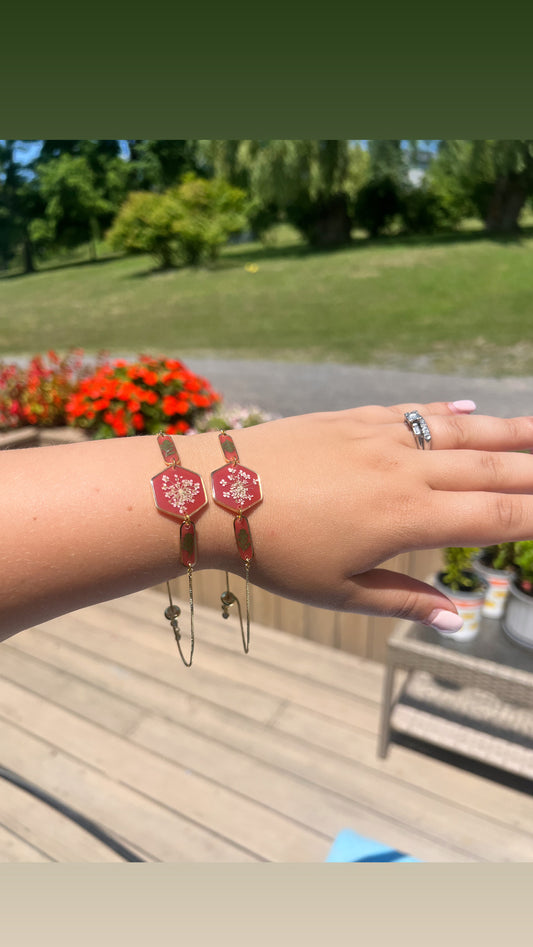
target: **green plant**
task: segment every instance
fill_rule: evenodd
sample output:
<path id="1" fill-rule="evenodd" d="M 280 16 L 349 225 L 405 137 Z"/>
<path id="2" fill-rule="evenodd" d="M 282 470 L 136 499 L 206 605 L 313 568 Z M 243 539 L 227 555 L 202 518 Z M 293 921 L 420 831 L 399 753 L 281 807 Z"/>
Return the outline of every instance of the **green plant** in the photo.
<path id="1" fill-rule="evenodd" d="M 401 188 L 397 181 L 390 177 L 386 176 L 376 180 L 370 180 L 362 186 L 356 198 L 354 211 L 356 225 L 367 231 L 371 237 L 376 237 L 385 232 L 396 217 L 402 213 L 403 207 L 403 197 Z"/>
<path id="2" fill-rule="evenodd" d="M 435 186 L 425 182 L 417 187 L 411 187 L 404 190 L 401 214 L 405 229 L 410 234 L 432 234 L 442 231 L 448 231 L 458 226 L 462 217 L 454 213 L 445 195 L 440 193 Z"/>
<path id="3" fill-rule="evenodd" d="M 474 556 L 478 551 L 478 547 L 446 547 L 443 552 L 445 569 L 441 575 L 441 581 L 453 591 L 474 591 L 481 587 L 482 581 L 473 571 L 472 561 Z"/>
<path id="4" fill-rule="evenodd" d="M 175 222 L 177 214 L 175 202 L 168 193 L 162 194 L 147 192 L 132 192 L 122 206 L 106 238 L 111 248 L 129 253 L 148 253 L 153 256 L 161 269 L 166 269 L 175 265 Z"/>
<path id="5" fill-rule="evenodd" d="M 480 548 L 480 560 L 482 564 L 489 568 L 497 570 L 507 570 L 513 568 L 514 558 L 514 548 L 515 544 L 512 542 L 506 542 L 492 545 Z"/>
<path id="6" fill-rule="evenodd" d="M 247 223 L 244 192 L 229 185 L 223 180 L 205 180 L 186 173 L 180 185 L 160 194 L 143 192 L 131 193 L 119 212 L 107 236 L 111 248 L 133 253 L 146 252 L 152 254 L 162 270 L 179 264 L 194 265 L 215 260 L 231 234 L 243 230 Z"/>
<path id="7" fill-rule="evenodd" d="M 223 179 L 207 180 L 196 177 L 192 172 L 184 175 L 181 184 L 170 192 L 175 199 L 179 212 L 175 225 L 178 257 L 187 265 L 197 265 L 203 262 L 212 262 L 217 258 L 222 247 L 231 235 L 241 231 L 247 226 L 246 209 L 246 196 L 244 191 L 231 186 Z"/>
<path id="8" fill-rule="evenodd" d="M 533 541 L 519 541 L 514 543 L 513 564 L 516 570 L 516 576 L 517 582 L 521 590 L 527 594 L 533 595 Z"/>

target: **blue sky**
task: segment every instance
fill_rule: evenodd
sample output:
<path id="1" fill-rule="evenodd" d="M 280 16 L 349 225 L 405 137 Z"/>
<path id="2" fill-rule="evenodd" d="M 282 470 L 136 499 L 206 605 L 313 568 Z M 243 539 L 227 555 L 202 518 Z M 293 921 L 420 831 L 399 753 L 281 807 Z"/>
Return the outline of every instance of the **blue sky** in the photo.
<path id="1" fill-rule="evenodd" d="M 22 164 L 27 164 L 34 160 L 39 154 L 41 147 L 41 140 L 37 140 L 28 143 L 22 144 L 15 149 L 15 154 L 16 160 Z M 123 156 L 127 157 L 129 152 L 127 146 L 126 141 L 122 140 L 120 143 Z"/>

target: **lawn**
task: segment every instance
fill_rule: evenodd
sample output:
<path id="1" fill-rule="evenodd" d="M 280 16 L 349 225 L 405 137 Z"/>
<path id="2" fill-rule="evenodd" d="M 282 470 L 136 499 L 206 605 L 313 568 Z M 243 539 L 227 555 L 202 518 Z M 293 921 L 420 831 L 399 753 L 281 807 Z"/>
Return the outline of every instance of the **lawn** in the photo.
<path id="1" fill-rule="evenodd" d="M 7 276 L 0 280 L 0 358 L 74 346 L 93 352 L 103 349 L 119 353 L 162 353 L 180 356 L 216 354 L 222 356 L 349 362 L 440 371 L 468 371 L 475 375 L 533 374 L 533 233 L 529 229 L 519 241 L 497 242 L 474 231 L 451 238 L 358 240 L 349 248 L 327 253 L 311 253 L 289 234 L 270 246 L 251 244 L 228 247 L 213 269 L 154 272 L 149 257 L 109 258 L 93 263 L 62 264 L 28 276 Z"/>

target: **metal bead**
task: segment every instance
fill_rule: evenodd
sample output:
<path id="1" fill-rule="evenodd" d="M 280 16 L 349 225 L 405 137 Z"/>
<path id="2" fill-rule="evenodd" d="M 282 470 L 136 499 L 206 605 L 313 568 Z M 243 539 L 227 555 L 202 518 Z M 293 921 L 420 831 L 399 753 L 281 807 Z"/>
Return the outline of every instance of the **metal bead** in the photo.
<path id="1" fill-rule="evenodd" d="M 169 605 L 165 610 L 164 614 L 166 619 L 170 621 L 177 619 L 181 615 L 181 610 L 178 606 L 174 605 Z"/>

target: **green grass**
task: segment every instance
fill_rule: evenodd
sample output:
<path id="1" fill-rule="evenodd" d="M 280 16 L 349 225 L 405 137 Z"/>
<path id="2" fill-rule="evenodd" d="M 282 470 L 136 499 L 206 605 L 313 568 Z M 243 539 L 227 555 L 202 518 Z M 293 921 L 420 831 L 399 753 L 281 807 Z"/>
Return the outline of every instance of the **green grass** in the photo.
<path id="1" fill-rule="evenodd" d="M 76 346 L 93 353 L 104 348 L 112 352 L 186 355 L 216 354 L 223 356 L 347 362 L 491 375 L 533 373 L 533 232 L 528 229 L 518 241 L 494 241 L 475 229 L 449 238 L 358 240 L 349 249 L 313 254 L 288 233 L 267 247 L 257 244 L 229 247 L 213 269 L 154 272 L 149 257 L 115 258 L 50 266 L 31 276 L 8 276 L 0 280 L 0 358 Z M 253 274 L 245 268 L 251 262 L 259 268 Z"/>

